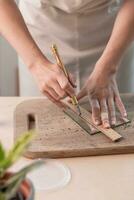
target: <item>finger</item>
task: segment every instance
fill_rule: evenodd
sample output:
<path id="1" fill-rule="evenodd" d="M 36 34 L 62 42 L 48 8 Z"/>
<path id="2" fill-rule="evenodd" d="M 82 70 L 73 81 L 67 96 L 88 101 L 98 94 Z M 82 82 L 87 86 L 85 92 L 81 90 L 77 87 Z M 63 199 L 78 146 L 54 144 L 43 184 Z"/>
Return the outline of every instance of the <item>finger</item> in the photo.
<path id="1" fill-rule="evenodd" d="M 110 126 L 108 114 L 108 110 L 107 106 L 106 99 L 102 99 L 101 101 L 100 99 L 100 103 L 101 115 L 102 125 L 103 123 L 104 128 L 109 128 Z"/>
<path id="2" fill-rule="evenodd" d="M 59 102 L 54 99 L 48 92 L 44 91 L 44 94 L 48 99 L 59 107 L 63 108 L 64 106 L 64 104 L 61 104 L 63 103 L 59 101 Z"/>
<path id="3" fill-rule="evenodd" d="M 52 87 L 61 99 L 65 98 L 67 95 L 63 89 L 62 89 L 57 81 L 55 81 L 52 85 Z"/>
<path id="4" fill-rule="evenodd" d="M 67 98 L 67 102 L 71 103 L 72 101 L 70 97 L 68 100 Z"/>
<path id="5" fill-rule="evenodd" d="M 67 78 L 66 79 L 65 75 L 61 76 L 59 76 L 57 82 L 58 80 L 58 82 L 60 86 L 70 97 L 74 96 L 75 92 L 74 89 Z"/>
<path id="6" fill-rule="evenodd" d="M 43 93 L 48 99 L 54 103 L 58 102 L 47 92 L 45 90 Z"/>
<path id="7" fill-rule="evenodd" d="M 92 110 L 92 117 L 93 121 L 96 125 L 100 125 L 101 124 L 100 111 L 100 107 L 99 103 L 97 99 L 92 99 L 91 98 L 90 103 Z"/>
<path id="8" fill-rule="evenodd" d="M 122 118 L 126 118 L 127 117 L 127 113 L 123 103 L 119 95 L 115 97 L 115 99 L 116 105 L 118 109 L 121 114 Z"/>
<path id="9" fill-rule="evenodd" d="M 113 97 L 109 97 L 108 100 L 108 104 L 109 116 L 111 124 L 111 125 L 115 125 L 116 123 L 116 118 L 115 107 Z"/>
<path id="10" fill-rule="evenodd" d="M 72 74 L 69 74 L 69 79 L 70 83 L 74 89 L 75 88 L 77 87 L 75 83 L 76 83 L 76 80 Z"/>
<path id="11" fill-rule="evenodd" d="M 53 88 L 47 87 L 46 89 L 47 93 L 49 93 L 54 100 L 59 101 L 60 99 L 59 95 L 57 94 Z"/>
<path id="12" fill-rule="evenodd" d="M 93 134 L 99 131 L 91 125 L 89 123 L 89 126 L 91 130 L 91 134 Z"/>
<path id="13" fill-rule="evenodd" d="M 73 97 L 75 95 L 75 91 L 73 87 L 72 86 L 68 80 L 68 83 L 67 84 L 64 88 L 65 92 L 71 97 Z"/>
<path id="14" fill-rule="evenodd" d="M 123 103 L 120 96 L 117 84 L 115 83 L 114 87 L 115 91 L 115 102 L 118 109 L 121 114 L 122 118 L 125 118 L 126 120 L 127 116 L 127 113 Z"/>
<path id="15" fill-rule="evenodd" d="M 79 100 L 83 98 L 83 97 L 87 95 L 87 92 L 85 87 L 83 87 L 79 93 L 78 93 L 76 97 L 77 97 L 77 100 Z"/>

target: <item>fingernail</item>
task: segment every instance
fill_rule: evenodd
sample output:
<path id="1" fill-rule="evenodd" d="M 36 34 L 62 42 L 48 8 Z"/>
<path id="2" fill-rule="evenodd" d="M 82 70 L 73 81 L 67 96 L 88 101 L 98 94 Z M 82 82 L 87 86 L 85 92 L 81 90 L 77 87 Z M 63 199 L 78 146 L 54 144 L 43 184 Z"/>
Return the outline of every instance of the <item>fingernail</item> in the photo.
<path id="1" fill-rule="evenodd" d="M 110 124 L 108 122 L 104 122 L 104 124 L 103 124 L 105 128 L 110 128 Z"/>
<path id="2" fill-rule="evenodd" d="M 128 119 L 125 117 L 122 118 L 124 122 L 128 122 Z"/>
<path id="3" fill-rule="evenodd" d="M 67 102 L 71 103 L 72 102 L 70 98 L 69 99 L 68 97 Z"/>
<path id="4" fill-rule="evenodd" d="M 98 125 L 100 125 L 100 121 L 99 120 L 95 120 L 95 124 Z"/>
<path id="5" fill-rule="evenodd" d="M 56 100 L 56 101 L 60 101 L 61 99 L 61 97 L 57 97 Z"/>
<path id="6" fill-rule="evenodd" d="M 116 124 L 116 120 L 111 120 L 111 125 L 115 125 Z"/>
<path id="7" fill-rule="evenodd" d="M 126 112 L 122 115 L 125 117 L 127 117 L 127 113 Z"/>
<path id="8" fill-rule="evenodd" d="M 92 126 L 90 126 L 91 130 L 91 132 L 92 134 L 97 132 L 97 130 Z"/>

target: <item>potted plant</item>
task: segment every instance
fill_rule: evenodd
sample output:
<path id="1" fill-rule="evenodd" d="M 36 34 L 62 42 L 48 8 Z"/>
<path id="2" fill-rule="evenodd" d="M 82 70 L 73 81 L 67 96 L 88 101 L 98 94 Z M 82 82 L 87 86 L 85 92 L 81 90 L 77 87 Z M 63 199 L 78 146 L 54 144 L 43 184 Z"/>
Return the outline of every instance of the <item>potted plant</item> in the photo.
<path id="1" fill-rule="evenodd" d="M 0 200 L 33 200 L 34 198 L 34 191 L 32 183 L 26 178 L 27 173 L 39 166 L 44 162 L 41 161 L 35 162 L 25 167 L 19 171 L 15 173 L 10 172 L 9 169 L 20 157 L 23 154 L 26 147 L 29 143 L 35 134 L 31 131 L 24 134 L 17 140 L 12 149 L 8 152 L 7 153 L 0 142 Z"/>

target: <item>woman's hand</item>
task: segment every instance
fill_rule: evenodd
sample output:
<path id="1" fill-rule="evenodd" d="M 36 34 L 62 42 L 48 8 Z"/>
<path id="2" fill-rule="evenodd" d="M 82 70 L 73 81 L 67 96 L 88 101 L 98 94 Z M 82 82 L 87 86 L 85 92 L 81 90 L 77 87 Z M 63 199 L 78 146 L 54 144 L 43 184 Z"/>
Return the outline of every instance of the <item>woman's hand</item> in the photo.
<path id="1" fill-rule="evenodd" d="M 70 81 L 67 79 L 64 73 L 58 65 L 50 63 L 51 62 L 45 60 L 35 64 L 35 65 L 30 68 L 30 70 L 35 78 L 39 88 L 42 93 L 46 96 L 53 102 L 55 103 L 60 102 L 60 100 L 66 96 L 70 96 L 70 97 L 74 95 L 74 87 L 75 87 L 70 74 Z"/>
<path id="2" fill-rule="evenodd" d="M 117 107 L 121 114 L 122 118 L 126 118 L 127 116 L 127 114 L 125 108 L 121 99 L 119 93 L 115 77 L 115 74 L 108 74 L 105 72 L 99 71 L 95 69 L 90 76 L 87 81 L 85 85 L 77 96 L 78 100 L 87 95 L 89 96 L 89 98 L 92 110 L 92 118 L 95 124 L 97 125 L 104 124 L 102 125 L 106 128 L 108 128 L 112 125 L 114 125 L 116 124 L 116 120 L 115 105 L 115 103 Z"/>

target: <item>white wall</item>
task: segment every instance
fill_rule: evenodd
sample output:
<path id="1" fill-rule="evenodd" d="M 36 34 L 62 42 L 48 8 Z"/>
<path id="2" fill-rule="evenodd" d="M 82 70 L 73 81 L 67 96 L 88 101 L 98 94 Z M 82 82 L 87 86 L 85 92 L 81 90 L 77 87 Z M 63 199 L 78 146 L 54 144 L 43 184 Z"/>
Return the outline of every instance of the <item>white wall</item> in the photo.
<path id="1" fill-rule="evenodd" d="M 1 37 L 0 38 L 0 96 L 13 96 L 17 95 L 17 90 L 18 85 L 17 80 L 17 68 L 18 64 L 17 59 L 17 55 L 16 53 L 8 43 Z"/>
<path id="2" fill-rule="evenodd" d="M 119 69 L 117 78 L 118 82 L 118 86 L 120 90 L 120 92 L 124 93 L 129 92 L 134 93 L 134 42 L 133 42 L 128 49 L 123 57 L 123 59 L 121 63 L 121 65 Z"/>
<path id="3" fill-rule="evenodd" d="M 18 65 L 17 55 L 16 52 L 14 50 L 4 38 L 0 37 L 0 96 L 16 96 L 18 93 L 18 71 L 17 73 Z M 18 3 L 20 1 L 18 0 L 14 0 Z"/>

